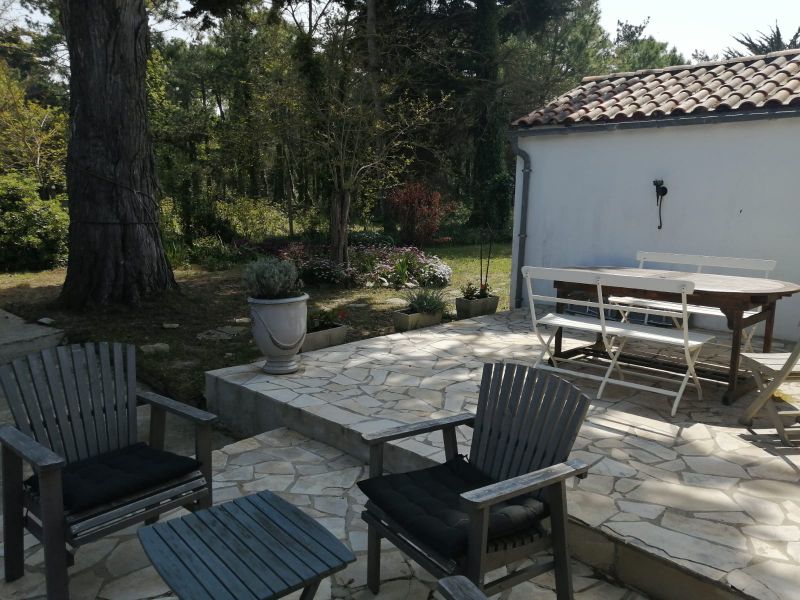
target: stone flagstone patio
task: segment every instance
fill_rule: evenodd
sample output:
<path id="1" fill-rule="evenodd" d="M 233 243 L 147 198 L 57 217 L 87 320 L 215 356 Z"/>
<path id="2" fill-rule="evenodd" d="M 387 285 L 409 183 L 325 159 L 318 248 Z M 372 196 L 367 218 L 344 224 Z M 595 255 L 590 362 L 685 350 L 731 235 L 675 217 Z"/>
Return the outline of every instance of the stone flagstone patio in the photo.
<path id="1" fill-rule="evenodd" d="M 365 468 L 360 461 L 338 450 L 286 429 L 277 429 L 236 443 L 214 452 L 214 500 L 217 504 L 255 491 L 271 490 L 300 507 L 342 540 L 356 553 L 358 560 L 322 584 L 315 599 L 368 600 L 375 597 L 366 588 L 366 527 L 359 517 L 365 499 L 354 483 L 365 475 Z M 150 564 L 135 534 L 135 527 L 80 548 L 76 556 L 76 565 L 70 569 L 70 591 L 72 600 L 142 600 L 175 598 Z M 435 579 L 385 541 L 383 545 L 381 600 L 425 600 L 434 597 Z M 0 581 L 0 597 L 4 600 L 44 600 L 43 554 L 40 546 L 29 534 L 26 538 L 26 575 L 10 585 Z M 585 565 L 575 561 L 573 575 L 576 600 L 644 600 L 644 596 L 606 581 Z M 549 600 L 555 598 L 552 575 L 546 574 L 530 582 L 526 582 L 496 597 L 506 600 Z M 301 593 L 297 592 L 286 598 L 296 600 Z M 174 511 L 168 518 L 172 518 L 186 511 Z"/>
<path id="2" fill-rule="evenodd" d="M 570 515 L 577 529 L 571 540 L 578 557 L 645 591 L 655 590 L 660 597 L 756 598 L 768 600 L 797 599 L 800 558 L 800 456 L 797 450 L 778 447 L 776 438 L 765 431 L 745 429 L 736 420 L 751 396 L 740 399 L 734 406 L 721 405 L 722 386 L 704 382 L 704 401 L 689 388 L 675 418 L 670 417 L 667 397 L 610 385 L 602 401 L 595 401 L 572 454 L 592 465 L 588 479 L 572 484 L 568 496 Z M 256 363 L 208 373 L 206 393 L 211 407 L 226 423 L 246 434 L 284 425 L 363 459 L 367 457 L 360 433 L 475 409 L 482 361 L 529 360 L 539 351 L 526 311 L 520 310 L 416 331 L 370 339 L 304 354 L 302 370 L 290 376 L 267 376 Z M 442 437 L 432 434 L 396 443 L 386 455 L 389 468 L 401 469 L 443 459 Z M 596 390 L 596 382 L 580 379 L 579 384 L 591 396 Z M 459 432 L 463 453 L 468 451 L 470 430 Z M 581 340 L 565 339 L 571 345 Z"/>

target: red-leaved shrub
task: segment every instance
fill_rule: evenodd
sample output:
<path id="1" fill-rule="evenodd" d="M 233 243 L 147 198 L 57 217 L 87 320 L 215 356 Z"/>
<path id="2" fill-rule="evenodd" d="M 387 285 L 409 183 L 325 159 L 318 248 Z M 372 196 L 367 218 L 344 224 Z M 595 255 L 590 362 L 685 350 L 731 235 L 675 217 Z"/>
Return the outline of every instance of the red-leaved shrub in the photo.
<path id="1" fill-rule="evenodd" d="M 393 191 L 388 198 L 393 218 L 400 228 L 400 236 L 403 243 L 421 246 L 429 244 L 433 239 L 439 228 L 441 222 L 448 212 L 448 207 L 442 200 L 440 192 L 430 190 L 424 183 L 408 183 Z"/>

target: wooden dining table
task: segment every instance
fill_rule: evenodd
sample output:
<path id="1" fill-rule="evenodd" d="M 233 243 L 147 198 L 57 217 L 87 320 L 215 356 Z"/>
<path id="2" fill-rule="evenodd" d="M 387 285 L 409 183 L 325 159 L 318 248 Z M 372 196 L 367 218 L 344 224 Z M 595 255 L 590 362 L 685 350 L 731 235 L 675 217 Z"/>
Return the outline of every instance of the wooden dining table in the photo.
<path id="1" fill-rule="evenodd" d="M 739 376 L 739 362 L 741 351 L 743 329 L 761 322 L 765 323 L 763 351 L 768 353 L 771 349 L 777 301 L 800 292 L 800 285 L 789 282 L 764 278 L 629 267 L 570 267 L 602 273 L 661 279 L 675 279 L 693 282 L 695 291 L 687 297 L 688 304 L 719 309 L 726 318 L 732 337 L 729 365 L 721 380 L 727 383 L 727 388 L 723 396 L 723 404 L 730 404 L 742 394 L 749 390 L 751 386 L 743 386 Z M 614 296 L 634 296 L 645 299 L 681 303 L 680 295 L 624 288 L 603 287 L 604 292 Z M 596 287 L 589 285 L 558 281 L 554 283 L 559 297 L 568 298 L 596 294 Z M 556 336 L 554 349 L 557 357 L 565 358 L 585 353 L 600 354 L 606 352 L 600 343 L 564 351 L 561 345 L 561 331 Z M 745 312 L 760 309 L 757 313 L 745 317 Z M 564 311 L 564 306 L 559 304 L 559 312 Z M 711 378 L 720 379 L 711 374 Z"/>

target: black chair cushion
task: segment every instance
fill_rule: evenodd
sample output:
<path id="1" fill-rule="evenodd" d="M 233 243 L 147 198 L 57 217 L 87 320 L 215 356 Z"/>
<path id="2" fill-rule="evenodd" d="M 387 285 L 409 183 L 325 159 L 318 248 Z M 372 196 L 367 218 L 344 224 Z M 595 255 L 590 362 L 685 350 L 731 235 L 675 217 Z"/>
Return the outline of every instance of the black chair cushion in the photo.
<path id="1" fill-rule="evenodd" d="M 68 512 L 79 512 L 111 502 L 169 481 L 190 473 L 199 468 L 200 463 L 192 458 L 177 455 L 166 451 L 155 449 L 143 443 L 139 443 L 67 465 L 62 472 L 62 480 L 64 507 Z M 26 481 L 33 491 L 38 493 L 38 481 L 35 475 Z"/>
<path id="2" fill-rule="evenodd" d="M 458 559 L 466 553 L 469 524 L 469 515 L 462 509 L 459 497 L 461 493 L 485 486 L 494 482 L 460 456 L 445 463 L 421 470 L 397 474 L 384 475 L 359 482 L 358 486 L 371 501 L 410 534 L 446 558 Z M 498 504 L 490 510 L 488 537 L 491 540 L 532 529 L 548 513 L 543 503 L 530 495 Z"/>

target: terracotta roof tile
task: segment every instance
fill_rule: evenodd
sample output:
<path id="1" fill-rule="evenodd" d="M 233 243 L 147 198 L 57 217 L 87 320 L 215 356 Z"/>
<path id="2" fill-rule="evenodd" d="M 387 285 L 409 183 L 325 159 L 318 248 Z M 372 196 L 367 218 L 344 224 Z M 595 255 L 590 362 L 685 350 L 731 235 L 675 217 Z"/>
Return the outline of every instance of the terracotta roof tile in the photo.
<path id="1" fill-rule="evenodd" d="M 763 107 L 781 107 L 800 106 L 800 50 L 789 50 L 761 56 L 744 57 L 723 61 L 584 78 L 580 85 L 541 108 L 515 121 L 514 125 L 524 127 L 590 122 L 632 120 L 667 117 L 686 114 L 746 110 Z"/>

